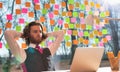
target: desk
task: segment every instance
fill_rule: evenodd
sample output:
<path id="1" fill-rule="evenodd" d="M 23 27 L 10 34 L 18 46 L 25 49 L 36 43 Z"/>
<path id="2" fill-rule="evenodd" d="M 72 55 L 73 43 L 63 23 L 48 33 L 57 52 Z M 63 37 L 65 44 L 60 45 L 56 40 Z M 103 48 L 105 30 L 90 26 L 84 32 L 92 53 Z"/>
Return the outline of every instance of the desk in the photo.
<path id="1" fill-rule="evenodd" d="M 101 67 L 96 71 L 99 72 L 120 72 L 120 71 L 111 71 L 111 68 L 109 67 Z M 57 70 L 55 71 L 42 71 L 45 72 L 70 72 L 70 70 Z"/>

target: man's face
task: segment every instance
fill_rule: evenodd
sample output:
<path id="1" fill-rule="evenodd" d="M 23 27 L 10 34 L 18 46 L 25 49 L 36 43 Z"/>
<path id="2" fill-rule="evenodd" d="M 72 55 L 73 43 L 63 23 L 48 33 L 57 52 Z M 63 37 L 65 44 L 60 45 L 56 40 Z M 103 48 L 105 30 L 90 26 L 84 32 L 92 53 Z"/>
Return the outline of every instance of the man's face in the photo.
<path id="1" fill-rule="evenodd" d="M 40 26 L 38 25 L 33 25 L 35 26 L 31 26 L 30 31 L 30 42 L 35 44 L 39 44 L 41 42 L 42 38 L 42 30 Z"/>

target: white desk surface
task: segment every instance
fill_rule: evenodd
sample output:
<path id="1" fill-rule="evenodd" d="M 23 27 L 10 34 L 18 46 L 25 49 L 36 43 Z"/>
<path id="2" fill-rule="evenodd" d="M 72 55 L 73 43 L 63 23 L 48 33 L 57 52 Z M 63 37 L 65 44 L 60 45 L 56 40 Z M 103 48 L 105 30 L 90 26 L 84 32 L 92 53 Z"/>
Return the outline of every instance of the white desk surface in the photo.
<path id="1" fill-rule="evenodd" d="M 101 67 L 96 71 L 99 72 L 120 72 L 120 71 L 111 71 L 111 68 L 109 67 Z M 46 72 L 70 72 L 70 70 L 57 70 L 55 71 L 43 71 Z"/>

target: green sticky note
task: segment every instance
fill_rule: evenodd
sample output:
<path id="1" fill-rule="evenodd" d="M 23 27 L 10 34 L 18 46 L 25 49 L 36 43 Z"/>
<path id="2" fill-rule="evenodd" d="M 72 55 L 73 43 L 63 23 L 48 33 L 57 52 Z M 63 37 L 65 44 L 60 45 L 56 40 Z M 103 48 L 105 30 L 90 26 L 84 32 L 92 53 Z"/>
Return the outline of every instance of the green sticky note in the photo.
<path id="1" fill-rule="evenodd" d="M 85 10 L 85 5 L 83 4 L 81 4 L 80 7 L 81 10 Z"/>
<path id="2" fill-rule="evenodd" d="M 74 29 L 74 24 L 69 24 L 69 28 L 72 29 Z"/>
<path id="3" fill-rule="evenodd" d="M 25 22 L 25 25 L 28 25 L 29 23 L 30 22 Z"/>
<path id="4" fill-rule="evenodd" d="M 47 14 L 47 9 L 42 9 L 42 14 Z"/>
<path id="5" fill-rule="evenodd" d="M 86 30 L 92 30 L 92 26 L 90 25 L 86 25 Z"/>
<path id="6" fill-rule="evenodd" d="M 45 46 L 45 42 L 43 42 L 40 44 L 43 48 Z"/>
<path id="7" fill-rule="evenodd" d="M 100 17 L 105 17 L 105 13 L 103 12 L 101 12 L 100 15 Z"/>
<path id="8" fill-rule="evenodd" d="M 68 4 L 74 4 L 74 0 L 68 0 Z"/>
<path id="9" fill-rule="evenodd" d="M 5 46 L 8 50 L 9 48 L 8 44 L 5 44 Z"/>
<path id="10" fill-rule="evenodd" d="M 55 38 L 53 37 L 49 37 L 48 40 L 55 40 Z"/>
<path id="11" fill-rule="evenodd" d="M 65 41 L 67 41 L 71 39 L 69 35 L 65 35 L 67 36 L 64 36 Z"/>
<path id="12" fill-rule="evenodd" d="M 54 27 L 54 29 L 52 30 L 57 31 L 61 29 L 58 27 Z"/>
<path id="13" fill-rule="evenodd" d="M 89 14 L 92 15 L 94 13 L 91 11 L 89 11 Z"/>
<path id="14" fill-rule="evenodd" d="M 84 31 L 84 36 L 89 36 L 89 35 L 88 31 Z"/>
<path id="15" fill-rule="evenodd" d="M 107 29 L 102 29 L 102 34 L 108 34 L 108 33 Z"/>
<path id="16" fill-rule="evenodd" d="M 99 43 L 99 39 L 97 38 L 94 39 L 94 40 L 96 44 Z"/>
<path id="17" fill-rule="evenodd" d="M 21 26 L 16 26 L 16 31 L 20 32 L 21 30 Z"/>
<path id="18" fill-rule="evenodd" d="M 70 18 L 66 18 L 65 21 L 68 23 L 70 23 Z"/>
<path id="19" fill-rule="evenodd" d="M 78 17 L 78 12 L 73 12 L 73 17 Z"/>

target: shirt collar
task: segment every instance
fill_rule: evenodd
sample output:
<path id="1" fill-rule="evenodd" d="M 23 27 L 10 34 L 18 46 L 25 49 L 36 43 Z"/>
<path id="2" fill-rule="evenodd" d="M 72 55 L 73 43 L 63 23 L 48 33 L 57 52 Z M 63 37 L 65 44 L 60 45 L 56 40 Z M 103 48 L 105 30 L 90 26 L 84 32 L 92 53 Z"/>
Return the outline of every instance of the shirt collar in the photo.
<path id="1" fill-rule="evenodd" d="M 29 47 L 35 48 L 36 46 L 36 44 L 31 43 L 30 42 Z"/>

